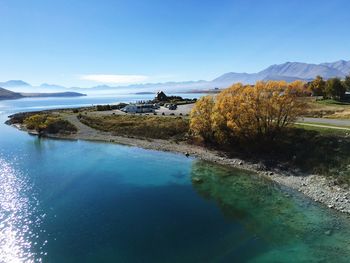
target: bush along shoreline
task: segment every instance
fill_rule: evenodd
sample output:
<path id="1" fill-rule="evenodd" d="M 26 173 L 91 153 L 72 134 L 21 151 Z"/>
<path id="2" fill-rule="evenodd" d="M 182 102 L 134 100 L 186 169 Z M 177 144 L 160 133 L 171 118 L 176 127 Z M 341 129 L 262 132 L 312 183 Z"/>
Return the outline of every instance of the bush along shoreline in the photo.
<path id="1" fill-rule="evenodd" d="M 5 124 L 12 125 L 19 125 L 21 128 L 26 130 L 33 134 L 37 134 L 40 136 L 46 136 L 50 134 L 73 134 L 78 131 L 77 127 L 68 121 L 55 114 L 44 112 L 35 112 L 31 113 L 21 113 L 10 116 L 9 115 L 10 119 Z"/>

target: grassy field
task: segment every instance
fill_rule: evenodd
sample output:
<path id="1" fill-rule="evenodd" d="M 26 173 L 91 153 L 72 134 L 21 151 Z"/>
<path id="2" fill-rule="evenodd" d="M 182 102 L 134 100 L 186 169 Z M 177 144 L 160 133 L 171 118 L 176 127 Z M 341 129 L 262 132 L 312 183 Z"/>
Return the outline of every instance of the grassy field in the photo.
<path id="1" fill-rule="evenodd" d="M 189 122 L 188 118 L 182 117 L 166 117 L 148 116 L 126 115 L 93 116 L 80 115 L 79 119 L 84 124 L 92 128 L 103 131 L 112 133 L 119 136 L 132 136 L 145 138 L 162 139 L 175 139 L 184 140 L 189 129 Z"/>
<path id="2" fill-rule="evenodd" d="M 350 102 L 346 102 L 338 101 L 330 99 L 327 99 L 323 100 L 317 100 L 316 103 L 321 105 L 338 106 L 340 107 L 345 106 L 350 106 Z"/>
<path id="3" fill-rule="evenodd" d="M 341 102 L 333 100 L 317 100 L 314 98 L 305 98 L 307 101 L 307 105 L 308 105 L 305 116 L 310 117 L 324 117 L 338 119 L 350 119 L 350 102 Z"/>

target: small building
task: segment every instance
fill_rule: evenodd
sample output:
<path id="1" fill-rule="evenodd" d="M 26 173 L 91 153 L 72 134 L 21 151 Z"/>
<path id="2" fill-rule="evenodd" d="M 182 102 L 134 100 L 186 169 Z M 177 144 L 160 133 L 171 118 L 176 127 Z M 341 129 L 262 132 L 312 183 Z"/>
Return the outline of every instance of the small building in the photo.
<path id="1" fill-rule="evenodd" d="M 161 102 L 168 101 L 168 97 L 167 96 L 163 91 L 159 91 L 158 93 L 157 91 L 157 94 L 155 98 L 155 100 Z"/>
<path id="2" fill-rule="evenodd" d="M 130 104 L 121 109 L 123 112 L 130 113 L 152 113 L 156 110 L 154 110 L 154 105 L 152 104 Z"/>

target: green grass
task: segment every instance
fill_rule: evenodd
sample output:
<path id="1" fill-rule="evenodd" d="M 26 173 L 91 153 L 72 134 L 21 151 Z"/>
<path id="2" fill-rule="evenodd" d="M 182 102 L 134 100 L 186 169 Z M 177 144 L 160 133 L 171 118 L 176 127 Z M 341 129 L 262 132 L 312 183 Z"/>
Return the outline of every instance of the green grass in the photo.
<path id="1" fill-rule="evenodd" d="M 276 135 L 273 139 L 265 140 L 251 140 L 240 142 L 230 142 L 232 144 L 218 145 L 218 149 L 226 151 L 229 156 L 236 157 L 249 161 L 261 163 L 272 169 L 276 167 L 290 171 L 294 169 L 302 172 L 306 174 L 319 174 L 335 180 L 335 182 L 341 184 L 345 183 L 350 185 L 350 137 L 346 135 L 345 131 L 326 128 L 310 127 L 309 126 L 295 125 L 295 126 L 284 130 Z"/>
<path id="2" fill-rule="evenodd" d="M 341 128 L 345 128 L 350 129 L 350 126 L 346 126 L 338 125 L 331 124 L 319 122 L 305 122 L 303 121 L 302 123 L 313 125 L 313 124 L 317 125 L 321 125 L 330 127 Z"/>
<path id="3" fill-rule="evenodd" d="M 319 104 L 325 105 L 336 106 L 350 106 L 350 102 L 337 101 L 335 100 L 330 99 L 326 99 L 324 100 L 317 100 L 316 102 Z"/>
<path id="4" fill-rule="evenodd" d="M 307 131 L 314 131 L 320 134 L 325 135 L 343 136 L 348 136 L 346 135 L 350 132 L 345 130 L 340 130 L 328 128 L 316 127 L 309 126 L 297 124 L 295 124 L 296 129 L 297 128 L 301 128 Z"/>
<path id="5" fill-rule="evenodd" d="M 323 127 L 311 126 L 307 125 L 303 125 L 302 123 L 294 124 L 294 127 L 299 128 L 301 128 L 308 131 L 314 131 L 320 133 L 318 134 L 326 135 L 343 136 L 347 136 L 350 132 L 350 127 L 346 126 L 337 126 L 328 124 L 320 123 L 305 122 L 303 123 L 307 124 L 314 125 L 312 124 L 319 125 L 330 127 L 329 128 Z M 332 127 L 347 128 L 349 128 L 349 130 L 345 130 L 337 129 L 332 128 Z"/>
<path id="6" fill-rule="evenodd" d="M 177 117 L 164 117 L 148 116 L 126 115 L 91 116 L 82 115 L 79 120 L 86 125 L 98 130 L 110 132 L 118 136 L 132 136 L 144 138 L 163 139 L 175 139 L 184 140 L 189 129 L 189 121 L 187 118 Z"/>

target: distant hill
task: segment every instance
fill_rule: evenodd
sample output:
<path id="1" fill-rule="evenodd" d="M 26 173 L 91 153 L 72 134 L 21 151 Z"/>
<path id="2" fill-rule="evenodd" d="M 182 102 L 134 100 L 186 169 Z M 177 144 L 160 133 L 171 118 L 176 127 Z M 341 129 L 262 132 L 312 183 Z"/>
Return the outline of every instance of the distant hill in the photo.
<path id="1" fill-rule="evenodd" d="M 338 77 L 343 78 L 350 73 L 350 61 L 341 60 L 331 63 L 312 64 L 297 62 L 288 62 L 281 64 L 272 65 L 265 69 L 259 72 L 255 73 L 238 73 L 232 72 L 226 73 L 211 81 L 216 85 L 221 86 L 229 85 L 233 83 L 240 82 L 247 84 L 252 84 L 259 80 L 284 80 L 290 82 L 296 80 L 310 81 L 319 75 L 326 79 L 334 77 Z"/>
<path id="2" fill-rule="evenodd" d="M 29 86 L 31 85 L 21 80 L 11 80 L 4 82 L 0 82 L 0 86 L 3 87 L 7 88 L 16 87 L 20 87 Z"/>
<path id="3" fill-rule="evenodd" d="M 27 97 L 73 97 L 86 96 L 86 94 L 84 94 L 76 92 L 56 92 L 54 93 L 20 93 L 22 96 Z"/>
<path id="4" fill-rule="evenodd" d="M 86 96 L 85 94 L 74 92 L 68 92 L 48 93 L 20 93 L 11 91 L 0 87 L 0 100 L 6 100 L 23 98 L 28 97 L 69 97 Z"/>
<path id="5" fill-rule="evenodd" d="M 0 87 L 0 100 L 15 99 L 22 98 L 23 96 L 19 93 L 13 92 Z"/>
<path id="6" fill-rule="evenodd" d="M 57 90 L 62 89 L 66 89 L 64 86 L 53 84 L 44 83 L 40 85 L 40 88 L 51 89 L 55 89 Z"/>

